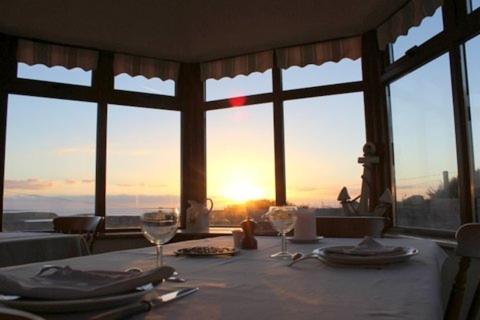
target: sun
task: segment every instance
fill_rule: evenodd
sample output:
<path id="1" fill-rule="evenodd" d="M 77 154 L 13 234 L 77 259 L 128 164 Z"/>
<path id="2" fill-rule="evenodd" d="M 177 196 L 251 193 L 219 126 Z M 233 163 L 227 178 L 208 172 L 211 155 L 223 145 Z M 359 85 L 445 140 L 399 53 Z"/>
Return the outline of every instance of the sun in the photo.
<path id="1" fill-rule="evenodd" d="M 249 180 L 244 178 L 245 179 L 237 179 L 228 183 L 224 189 L 224 196 L 229 199 L 235 202 L 244 202 L 250 200 L 259 199 L 265 197 L 265 190 L 257 185 L 256 185 Z"/>

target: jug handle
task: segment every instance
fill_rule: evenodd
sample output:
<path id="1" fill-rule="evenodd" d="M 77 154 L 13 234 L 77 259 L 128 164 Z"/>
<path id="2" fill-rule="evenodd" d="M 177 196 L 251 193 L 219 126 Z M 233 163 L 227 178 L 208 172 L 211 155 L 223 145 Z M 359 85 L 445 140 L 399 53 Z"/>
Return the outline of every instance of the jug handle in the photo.
<path id="1" fill-rule="evenodd" d="M 212 213 L 211 212 L 213 209 L 213 200 L 210 198 L 205 199 L 210 202 L 210 207 L 208 213 Z"/>

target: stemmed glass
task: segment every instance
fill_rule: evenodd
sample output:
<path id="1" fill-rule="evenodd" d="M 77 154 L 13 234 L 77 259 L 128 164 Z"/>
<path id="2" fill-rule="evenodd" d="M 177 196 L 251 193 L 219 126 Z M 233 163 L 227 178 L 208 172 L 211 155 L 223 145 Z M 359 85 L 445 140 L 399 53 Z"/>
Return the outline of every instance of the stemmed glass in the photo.
<path id="1" fill-rule="evenodd" d="M 274 229 L 280 233 L 282 238 L 281 241 L 281 251 L 270 256 L 271 258 L 282 259 L 291 259 L 293 255 L 287 251 L 286 237 L 286 233 L 290 232 L 294 228 L 297 218 L 297 207 L 293 206 L 271 206 L 266 214 Z"/>
<path id="2" fill-rule="evenodd" d="M 174 236 L 178 227 L 179 215 L 176 208 L 160 208 L 155 211 L 143 213 L 141 218 L 142 232 L 145 238 L 150 242 L 156 246 L 156 259 L 157 267 L 163 266 L 163 249 L 162 245 L 171 240 Z"/>

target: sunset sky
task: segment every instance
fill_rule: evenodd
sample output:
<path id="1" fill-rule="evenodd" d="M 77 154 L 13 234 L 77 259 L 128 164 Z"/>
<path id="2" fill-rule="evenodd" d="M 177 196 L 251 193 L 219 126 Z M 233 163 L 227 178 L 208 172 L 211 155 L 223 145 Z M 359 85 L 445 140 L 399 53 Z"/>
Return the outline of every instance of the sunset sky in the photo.
<path id="1" fill-rule="evenodd" d="M 10 95 L 8 115 L 5 190 L 6 210 L 41 210 L 62 211 L 66 214 L 93 211 L 94 205 L 96 104 L 83 102 Z M 361 181 L 362 166 L 356 163 L 365 140 L 363 93 L 353 93 L 284 102 L 287 200 L 296 204 L 323 207 L 337 207 L 336 197 L 343 186 L 347 186 L 352 196 L 358 195 Z M 107 184 L 107 209 L 109 214 L 136 213 L 143 208 L 162 206 L 179 206 L 180 180 L 180 112 L 110 105 L 108 115 Z M 424 194 L 441 183 L 443 169 L 449 171 L 450 177 L 456 176 L 456 157 L 448 57 L 444 55 L 391 85 L 393 130 L 398 200 L 414 194 Z M 207 112 L 207 182 L 208 194 L 219 208 L 229 204 L 257 198 L 275 199 L 272 103 L 259 105 L 211 111 Z M 293 67 L 283 72 L 283 87 L 287 89 L 361 80 L 361 62 L 345 59 L 338 63 L 327 62 L 321 66 Z M 230 79 L 208 80 L 206 84 L 206 100 L 213 100 L 258 93 L 271 92 L 271 71 Z M 79 69 L 67 70 L 60 67 L 28 66 L 19 64 L 19 77 L 53 79 L 80 84 L 89 85 L 91 73 Z M 115 88 L 174 95 L 174 82 L 123 75 L 116 77 Z M 395 46 L 395 57 L 401 56 L 406 49 L 429 38 L 441 29 L 440 9 L 435 16 L 424 21 L 420 31 L 411 30 L 408 37 L 400 37 Z M 479 135 L 480 71 L 468 73 L 471 86 L 472 116 L 474 137 Z M 480 52 L 480 41 L 478 37 L 467 44 L 467 58 L 469 70 L 480 70 L 480 61 L 469 58 L 469 52 Z M 478 139 L 474 139 L 475 146 L 480 147 Z"/>

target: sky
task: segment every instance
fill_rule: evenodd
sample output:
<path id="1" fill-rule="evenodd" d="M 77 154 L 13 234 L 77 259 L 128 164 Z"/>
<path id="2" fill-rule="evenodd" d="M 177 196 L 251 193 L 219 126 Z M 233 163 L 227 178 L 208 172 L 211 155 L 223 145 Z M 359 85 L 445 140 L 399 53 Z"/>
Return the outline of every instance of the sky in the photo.
<path id="1" fill-rule="evenodd" d="M 38 210 L 65 214 L 94 212 L 96 109 L 95 103 L 10 95 L 8 110 L 5 189 L 5 211 Z M 363 93 L 346 94 L 288 101 L 284 103 L 287 199 L 291 203 L 316 207 L 338 207 L 337 194 L 346 185 L 354 198 L 360 191 L 362 168 L 357 162 L 365 140 Z M 146 208 L 161 206 L 179 206 L 180 180 L 180 112 L 111 105 L 108 112 L 107 165 L 107 214 L 137 214 Z M 456 176 L 456 158 L 448 56 L 444 55 L 391 85 L 392 128 L 395 147 L 395 165 L 398 196 L 400 200 L 416 194 L 424 195 L 441 183 L 442 171 L 447 170 L 451 178 Z M 207 112 L 207 192 L 219 209 L 227 205 L 257 198 L 274 199 L 274 160 L 272 103 L 225 109 Z M 282 72 L 284 90 L 361 80 L 361 60 L 344 59 L 337 63 L 329 62 L 320 66 L 292 67 Z M 206 101 L 272 91 L 270 71 L 206 82 Z M 67 70 L 61 67 L 29 66 L 20 63 L 18 77 L 91 85 L 91 72 L 78 69 Z M 480 51 L 480 37 L 467 42 L 467 58 L 472 108 L 472 126 L 475 148 L 480 147 L 478 139 L 480 103 L 480 60 L 469 58 Z M 411 46 L 422 43 L 442 29 L 441 10 L 434 17 L 425 19 L 421 27 L 412 29 L 407 36 L 400 37 L 394 45 L 394 55 L 397 59 Z M 115 89 L 175 95 L 174 82 L 123 75 L 115 77 Z"/>

